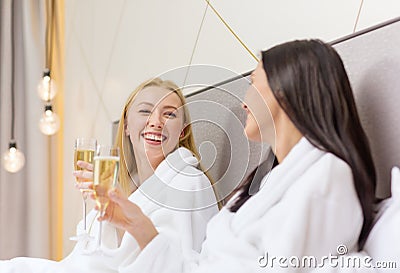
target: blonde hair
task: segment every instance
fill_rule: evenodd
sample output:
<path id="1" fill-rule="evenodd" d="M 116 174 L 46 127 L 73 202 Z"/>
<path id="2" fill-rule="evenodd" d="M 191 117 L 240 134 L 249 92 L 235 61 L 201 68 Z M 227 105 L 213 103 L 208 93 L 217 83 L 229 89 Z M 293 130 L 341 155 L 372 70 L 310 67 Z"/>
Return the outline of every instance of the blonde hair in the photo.
<path id="1" fill-rule="evenodd" d="M 133 148 L 129 137 L 125 134 L 127 114 L 137 94 L 142 90 L 148 87 L 154 86 L 163 88 L 171 91 L 178 95 L 178 96 L 181 101 L 184 114 L 184 124 L 185 124 L 183 137 L 180 138 L 178 146 L 188 148 L 198 160 L 200 157 L 195 145 L 192 127 L 190 123 L 190 115 L 186 103 L 185 98 L 181 90 L 174 82 L 167 80 L 163 80 L 159 78 L 155 78 L 150 80 L 146 81 L 141 84 L 131 93 L 126 102 L 120 119 L 116 136 L 115 145 L 119 147 L 120 151 L 120 160 L 119 183 L 125 194 L 130 195 L 132 191 L 132 186 L 136 189 L 136 182 L 132 185 L 133 181 L 132 175 L 137 173 L 137 167 L 135 161 Z M 210 181 L 213 187 L 217 200 L 219 200 L 214 187 L 214 182 L 207 172 L 203 171 Z"/>

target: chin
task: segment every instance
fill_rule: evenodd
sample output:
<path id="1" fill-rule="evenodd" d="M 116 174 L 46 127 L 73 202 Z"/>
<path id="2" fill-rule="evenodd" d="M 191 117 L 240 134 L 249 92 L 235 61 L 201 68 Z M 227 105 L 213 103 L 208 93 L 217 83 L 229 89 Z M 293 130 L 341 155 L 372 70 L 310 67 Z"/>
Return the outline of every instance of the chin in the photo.
<path id="1" fill-rule="evenodd" d="M 146 145 L 145 148 L 146 153 L 161 153 L 159 152 L 163 151 L 163 149 L 161 145 L 160 146 L 150 145 Z"/>
<path id="2" fill-rule="evenodd" d="M 257 130 L 250 130 L 246 127 L 244 131 L 245 135 L 246 135 L 247 139 L 255 142 L 261 142 L 261 137 L 259 133 L 259 132 L 258 128 Z"/>
<path id="3" fill-rule="evenodd" d="M 156 146 L 152 146 L 150 145 L 146 147 L 146 151 L 149 155 L 150 154 L 157 156 L 161 156 L 161 155 L 165 157 L 174 150 L 174 147 L 171 147 L 173 148 L 167 146 L 167 147 L 162 145 Z"/>

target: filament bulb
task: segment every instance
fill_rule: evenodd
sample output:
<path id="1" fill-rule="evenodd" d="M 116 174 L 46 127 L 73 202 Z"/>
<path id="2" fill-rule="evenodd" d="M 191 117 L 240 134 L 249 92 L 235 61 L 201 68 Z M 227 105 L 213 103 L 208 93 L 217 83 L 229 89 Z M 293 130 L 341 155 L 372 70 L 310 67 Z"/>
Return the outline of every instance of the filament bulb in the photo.
<path id="1" fill-rule="evenodd" d="M 59 130 L 60 126 L 60 120 L 58 116 L 53 112 L 52 107 L 51 105 L 45 105 L 45 110 L 39 122 L 39 127 L 42 133 L 46 135 L 52 135 L 56 133 Z"/>
<path id="2" fill-rule="evenodd" d="M 12 141 L 9 145 L 9 149 L 4 153 L 2 159 L 5 170 L 11 173 L 15 173 L 17 172 L 24 166 L 25 162 L 25 158 L 23 153 L 17 149 L 16 144 L 16 143 Z"/>
<path id="3" fill-rule="evenodd" d="M 46 102 L 51 101 L 55 96 L 57 92 L 57 87 L 53 79 L 51 79 L 50 75 L 50 71 L 51 70 L 47 69 L 43 72 L 43 76 L 39 83 L 37 88 L 38 90 L 38 94 L 41 99 Z"/>

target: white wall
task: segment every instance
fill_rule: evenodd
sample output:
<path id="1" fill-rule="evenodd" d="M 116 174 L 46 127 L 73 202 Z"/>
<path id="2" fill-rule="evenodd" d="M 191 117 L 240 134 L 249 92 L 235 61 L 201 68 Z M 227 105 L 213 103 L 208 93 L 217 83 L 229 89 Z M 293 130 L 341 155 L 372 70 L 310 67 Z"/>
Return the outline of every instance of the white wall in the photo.
<path id="1" fill-rule="evenodd" d="M 73 245 L 67 238 L 74 233 L 75 226 L 81 217 L 81 201 L 79 192 L 74 189 L 72 176 L 73 144 L 74 138 L 81 136 L 96 136 L 99 142 L 111 142 L 111 122 L 118 119 L 126 97 L 141 82 L 151 77 L 180 66 L 188 65 L 192 56 L 192 64 L 209 64 L 221 66 L 239 73 L 247 72 L 255 67 L 255 61 L 228 31 L 210 8 L 206 9 L 206 1 L 202 0 L 112 0 L 66 0 L 65 5 L 66 44 L 65 91 L 65 131 L 64 224 L 64 255 L 68 254 Z M 282 0 L 278 1 L 266 0 L 220 0 L 211 2 L 232 28 L 253 52 L 269 47 L 277 43 L 298 38 L 319 38 L 330 42 L 352 32 L 362 0 Z M 359 30 L 393 18 L 400 15 L 400 0 L 364 0 L 357 28 Z M 205 11 L 206 13 L 196 49 L 193 51 L 200 25 Z M 218 76 L 211 81 L 218 80 Z"/>

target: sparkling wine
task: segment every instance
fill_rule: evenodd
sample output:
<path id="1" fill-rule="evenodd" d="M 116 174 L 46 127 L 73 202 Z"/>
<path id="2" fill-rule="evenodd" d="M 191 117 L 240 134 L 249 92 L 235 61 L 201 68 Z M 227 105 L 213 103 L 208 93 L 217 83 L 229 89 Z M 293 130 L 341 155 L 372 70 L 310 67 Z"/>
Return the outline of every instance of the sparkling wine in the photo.
<path id="1" fill-rule="evenodd" d="M 108 193 L 109 190 L 116 185 L 117 180 L 118 176 L 119 162 L 119 157 L 115 156 L 95 156 L 94 159 L 94 180 L 93 185 L 95 196 L 96 202 L 100 208 L 100 210 L 105 210 L 109 202 Z"/>
<path id="2" fill-rule="evenodd" d="M 74 166 L 75 170 L 85 170 L 77 165 L 77 161 L 84 161 L 93 164 L 94 150 L 87 150 L 79 149 L 74 151 Z M 76 182 L 82 182 L 91 181 L 91 179 L 85 179 L 81 178 Z"/>

